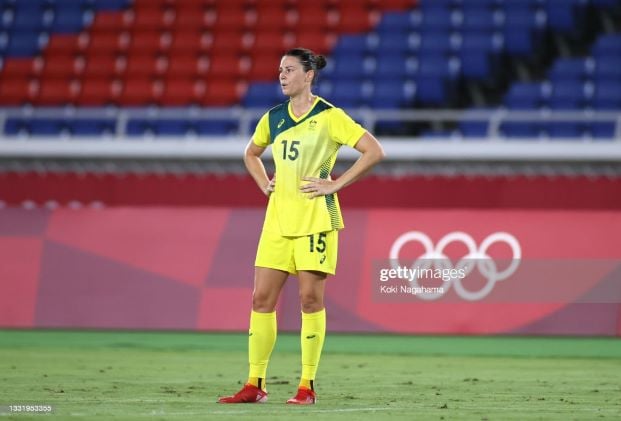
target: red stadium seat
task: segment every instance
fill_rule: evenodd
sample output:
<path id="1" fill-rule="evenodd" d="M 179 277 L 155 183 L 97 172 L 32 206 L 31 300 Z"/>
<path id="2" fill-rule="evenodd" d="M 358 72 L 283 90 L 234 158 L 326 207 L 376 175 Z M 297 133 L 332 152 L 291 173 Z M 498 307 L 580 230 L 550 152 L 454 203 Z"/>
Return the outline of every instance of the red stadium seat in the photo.
<path id="1" fill-rule="evenodd" d="M 71 78 L 79 75 L 84 71 L 85 65 L 85 59 L 82 57 L 77 57 L 70 55 L 53 55 L 55 56 L 48 55 L 44 62 L 42 73 L 42 78 L 46 79 L 53 78 Z"/>
<path id="2" fill-rule="evenodd" d="M 296 24 L 296 30 L 300 31 L 333 30 L 337 30 L 339 17 L 337 11 L 329 11 L 325 9 L 317 8 L 310 8 L 308 9 L 300 10 L 298 20 Z"/>
<path id="3" fill-rule="evenodd" d="M 372 12 L 362 8 L 355 8 L 347 11 L 343 10 L 339 14 L 338 28 L 341 33 L 357 33 L 369 31 L 377 22 L 380 16 L 378 13 Z"/>
<path id="4" fill-rule="evenodd" d="M 79 36 L 72 34 L 54 34 L 50 36 L 49 41 L 43 52 L 46 56 L 65 55 L 71 55 L 78 54 L 82 49 L 79 40 Z"/>
<path id="5" fill-rule="evenodd" d="M 135 54 L 127 56 L 127 64 L 123 74 L 125 78 L 135 79 L 140 78 L 149 78 L 155 76 L 160 76 L 166 73 L 168 66 L 168 59 L 164 57 L 160 57 L 150 54 Z"/>
<path id="6" fill-rule="evenodd" d="M 296 45 L 311 49 L 320 54 L 328 54 L 336 42 L 337 37 L 335 33 L 315 29 L 298 32 L 296 35 Z"/>
<path id="7" fill-rule="evenodd" d="M 145 106 L 157 103 L 158 100 L 162 92 L 162 81 L 154 81 L 143 78 L 139 78 L 137 79 L 128 79 L 124 81 L 122 90 L 119 99 L 119 104 L 123 106 Z"/>
<path id="8" fill-rule="evenodd" d="M 202 105 L 207 106 L 230 106 L 238 103 L 241 95 L 239 83 L 234 80 L 224 80 L 206 84 L 207 88 L 206 95 L 204 96 Z"/>
<path id="9" fill-rule="evenodd" d="M 206 93 L 206 86 L 203 81 L 187 79 L 170 79 L 165 84 L 163 93 L 159 100 L 159 104 L 163 106 L 185 106 L 193 104 L 201 104 Z"/>
<path id="10" fill-rule="evenodd" d="M 0 75 L 3 80 L 9 78 L 22 78 L 34 76 L 40 72 L 40 66 L 38 64 L 36 59 L 28 58 L 10 58 L 5 60 Z"/>
<path id="11" fill-rule="evenodd" d="M 93 22 L 89 28 L 91 33 L 98 32 L 115 32 L 117 33 L 125 29 L 128 29 L 131 23 L 131 14 L 124 12 L 120 12 L 116 11 L 112 12 L 104 11 L 100 11 L 95 14 Z"/>
<path id="12" fill-rule="evenodd" d="M 252 14 L 242 8 L 241 9 L 233 7 L 224 9 L 219 7 L 216 12 L 215 19 L 210 25 L 215 31 L 228 30 L 236 30 L 238 31 L 249 27 L 252 21 Z"/>
<path id="13" fill-rule="evenodd" d="M 169 47 L 173 37 L 168 32 L 155 31 L 137 31 L 132 34 L 129 47 L 129 55 L 138 54 L 154 54 L 165 51 Z"/>
<path id="14" fill-rule="evenodd" d="M 66 105 L 72 103 L 76 98 L 80 89 L 80 83 L 76 80 L 53 78 L 48 79 L 41 79 L 40 86 L 38 93 L 34 98 L 33 103 L 38 106 L 53 106 Z"/>
<path id="15" fill-rule="evenodd" d="M 171 9 L 170 11 L 148 8 L 150 9 L 139 9 L 134 12 L 132 26 L 134 30 L 141 31 L 152 30 L 150 31 L 161 30 L 171 25 L 174 20 L 175 14 Z"/>
<path id="16" fill-rule="evenodd" d="M 188 54 L 182 53 L 169 56 L 169 65 L 167 73 L 167 79 L 176 78 L 192 78 L 205 77 L 208 71 L 209 65 L 209 59 L 205 56 L 198 56 L 194 54 Z"/>
<path id="17" fill-rule="evenodd" d="M 185 9 L 178 9 L 176 15 L 173 25 L 177 30 L 201 30 L 207 25 L 208 21 L 208 14 L 205 10 Z"/>
<path id="18" fill-rule="evenodd" d="M 236 80 L 243 76 L 244 70 L 242 61 L 239 56 L 233 54 L 229 55 L 210 55 L 209 66 L 207 76 L 210 82 L 217 80 Z"/>
<path id="19" fill-rule="evenodd" d="M 296 22 L 297 21 L 296 14 L 283 8 L 278 8 L 274 7 L 269 9 L 266 8 L 257 12 L 255 17 L 252 21 L 252 28 L 259 33 L 263 31 L 278 31 L 293 30 Z"/>
<path id="20" fill-rule="evenodd" d="M 212 44 L 210 47 L 210 52 L 215 56 L 223 54 L 228 55 L 236 54 L 239 55 L 246 51 L 250 48 L 252 41 L 252 35 L 245 35 L 241 32 L 237 31 L 228 31 L 221 31 L 215 32 Z"/>
<path id="21" fill-rule="evenodd" d="M 119 33 L 113 32 L 102 32 L 89 34 L 86 52 L 89 54 L 112 54 L 126 51 L 129 45 L 131 37 L 129 32 L 124 31 Z"/>
<path id="22" fill-rule="evenodd" d="M 121 83 L 120 81 L 107 78 L 91 78 L 83 80 L 81 88 L 75 102 L 81 106 L 102 106 L 116 103 L 121 90 Z"/>
<path id="23" fill-rule="evenodd" d="M 19 77 L 14 77 L 8 78 L 4 76 L 0 80 L 0 105 L 11 106 L 20 105 L 31 102 L 38 88 L 38 83 L 23 76 Z"/>
<path id="24" fill-rule="evenodd" d="M 93 54 L 95 55 L 85 57 L 86 60 L 84 72 L 85 77 L 96 77 L 101 78 L 105 77 L 110 78 L 119 75 L 124 70 L 126 63 L 125 57 L 120 57 L 110 54 Z"/>
<path id="25" fill-rule="evenodd" d="M 278 70 L 280 61 L 282 57 L 282 52 L 277 54 L 256 54 L 251 57 L 251 65 L 247 76 L 250 81 L 278 81 Z"/>
<path id="26" fill-rule="evenodd" d="M 182 53 L 189 54 L 187 53 L 197 54 L 201 52 L 206 52 L 211 46 L 213 42 L 213 36 L 209 33 L 192 29 L 190 30 L 179 30 L 172 33 L 172 37 L 169 54 L 178 54 Z"/>
<path id="27" fill-rule="evenodd" d="M 279 31 L 269 31 L 265 30 L 263 31 L 259 31 L 255 33 L 254 41 L 252 45 L 252 51 L 253 55 L 262 54 L 281 54 L 294 46 L 294 37 L 283 33 Z"/>

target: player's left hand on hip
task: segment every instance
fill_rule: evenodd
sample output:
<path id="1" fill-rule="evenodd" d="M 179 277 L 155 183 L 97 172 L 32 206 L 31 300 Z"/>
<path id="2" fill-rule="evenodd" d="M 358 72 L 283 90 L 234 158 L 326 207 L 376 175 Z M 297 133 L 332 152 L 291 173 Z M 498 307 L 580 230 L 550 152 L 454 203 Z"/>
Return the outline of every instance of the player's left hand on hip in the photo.
<path id="1" fill-rule="evenodd" d="M 314 177 L 303 177 L 302 180 L 304 181 L 308 181 L 308 183 L 301 186 L 300 189 L 303 193 L 308 193 L 310 198 L 327 195 L 334 193 L 338 190 L 336 183 L 334 180 L 323 179 Z"/>

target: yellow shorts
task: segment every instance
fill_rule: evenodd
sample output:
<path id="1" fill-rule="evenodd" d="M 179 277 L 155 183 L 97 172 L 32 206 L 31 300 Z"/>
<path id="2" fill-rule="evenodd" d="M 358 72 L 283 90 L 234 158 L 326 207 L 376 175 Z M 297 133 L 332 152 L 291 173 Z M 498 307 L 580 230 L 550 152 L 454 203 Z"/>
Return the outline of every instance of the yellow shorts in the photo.
<path id="1" fill-rule="evenodd" d="M 284 237 L 279 234 L 263 230 L 260 238 L 255 262 L 255 266 L 283 270 L 295 275 L 300 271 L 318 271 L 333 275 L 335 273 L 338 251 L 338 231 L 336 230 L 299 237 Z"/>

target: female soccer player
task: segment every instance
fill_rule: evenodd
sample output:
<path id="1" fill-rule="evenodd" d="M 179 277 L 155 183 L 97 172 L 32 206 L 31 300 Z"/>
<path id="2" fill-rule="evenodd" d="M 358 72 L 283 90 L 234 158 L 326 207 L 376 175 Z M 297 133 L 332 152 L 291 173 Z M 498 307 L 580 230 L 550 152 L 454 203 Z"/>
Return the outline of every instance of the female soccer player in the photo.
<path id="1" fill-rule="evenodd" d="M 263 115 L 245 151 L 244 162 L 250 174 L 269 200 L 255 263 L 255 275 L 249 333 L 249 379 L 236 395 L 220 398 L 219 403 L 254 403 L 267 401 L 266 370 L 277 335 L 276 306 L 280 292 L 290 274 L 298 276 L 302 318 L 301 332 L 302 372 L 297 394 L 286 402 L 290 404 L 314 404 L 316 400 L 314 381 L 325 337 L 326 319 L 324 304 L 324 292 L 327 275 L 334 274 L 337 260 L 338 231 L 344 227 L 336 192 L 357 180 L 384 157 L 383 149 L 375 138 L 340 109 L 312 93 L 311 88 L 319 72 L 327 64 L 324 57 L 304 48 L 296 48 L 285 53 L 280 62 L 279 79 L 282 90 L 289 100 L 273 108 Z M 339 149 L 343 144 L 352 147 L 361 153 L 359 159 L 335 181 L 330 176 Z M 266 148 L 271 145 L 275 165 L 275 176 L 270 180 L 260 158 Z"/>

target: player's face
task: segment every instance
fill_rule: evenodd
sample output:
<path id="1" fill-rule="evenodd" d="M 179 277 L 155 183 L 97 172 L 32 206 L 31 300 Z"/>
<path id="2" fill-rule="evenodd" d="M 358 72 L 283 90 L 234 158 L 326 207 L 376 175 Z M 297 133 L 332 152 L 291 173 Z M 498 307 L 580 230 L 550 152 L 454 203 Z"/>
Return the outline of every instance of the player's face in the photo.
<path id="1" fill-rule="evenodd" d="M 284 95 L 291 97 L 299 95 L 307 89 L 308 89 L 312 80 L 312 71 L 305 72 L 302 65 L 297 57 L 289 56 L 283 56 L 280 64 L 279 73 L 279 79 L 281 86 Z"/>

